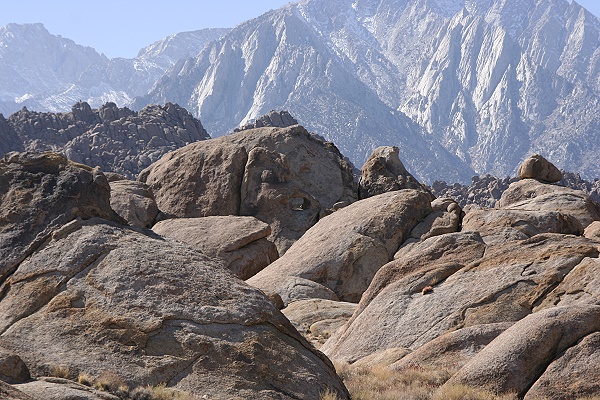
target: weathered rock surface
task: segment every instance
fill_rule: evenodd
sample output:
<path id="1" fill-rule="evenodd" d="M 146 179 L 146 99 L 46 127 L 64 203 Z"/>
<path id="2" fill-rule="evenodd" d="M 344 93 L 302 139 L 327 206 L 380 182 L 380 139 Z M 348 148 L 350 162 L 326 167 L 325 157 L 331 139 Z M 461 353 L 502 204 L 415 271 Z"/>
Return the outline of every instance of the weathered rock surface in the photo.
<path id="1" fill-rule="evenodd" d="M 4 280 L 23 260 L 52 235 L 59 235 L 64 225 L 77 218 L 99 217 L 125 223 L 110 207 L 110 188 L 105 176 L 99 170 L 68 161 L 64 156 L 54 153 L 12 153 L 0 161 L 0 282 Z"/>
<path id="2" fill-rule="evenodd" d="M 281 311 L 290 321 L 298 331 L 304 335 L 314 345 L 318 348 L 340 327 L 350 318 L 357 308 L 358 304 L 321 299 L 309 299 L 305 300 L 300 300 L 291 303 Z"/>
<path id="3" fill-rule="evenodd" d="M 432 211 L 429 196 L 422 191 L 405 190 L 386 193 L 357 202 L 338 211 L 322 219 L 313 227 L 279 259 L 250 279 L 248 283 L 266 292 L 277 292 L 286 304 L 302 298 L 298 293 L 289 290 L 289 281 L 298 278 L 307 279 L 329 288 L 343 301 L 357 302 L 379 268 L 391 260 L 398 248 L 408 237 L 411 230 Z"/>
<path id="4" fill-rule="evenodd" d="M 118 397 L 109 393 L 97 390 L 66 379 L 42 377 L 38 380 L 21 384 L 13 385 L 19 390 L 35 399 L 54 400 L 118 400 Z"/>
<path id="5" fill-rule="evenodd" d="M 138 112 L 123 108 L 119 108 L 113 103 L 107 103 L 95 111 L 85 101 L 73 105 L 71 113 L 45 113 L 30 111 L 25 108 L 11 115 L 6 122 L 14 132 L 13 139 L 0 145 L 0 154 L 10 151 L 54 151 L 64 154 L 73 161 L 93 166 L 99 166 L 105 171 L 115 171 L 133 177 L 168 152 L 197 141 L 209 138 L 201 123 L 183 108 L 171 103 L 162 106 L 150 105 Z M 0 131 L 3 131 L 3 118 L 0 118 Z"/>
<path id="6" fill-rule="evenodd" d="M 596 304 L 600 302 L 600 260 L 596 258 L 586 258 L 578 265 L 562 280 L 558 286 L 548 293 L 543 302 L 536 307 L 534 311 L 559 305 L 562 306 L 582 304 Z"/>
<path id="7" fill-rule="evenodd" d="M 238 128 L 234 129 L 234 132 L 238 132 L 257 128 L 268 127 L 276 127 L 283 128 L 292 126 L 298 124 L 298 122 L 289 112 L 284 110 L 280 111 L 271 110 L 270 112 L 266 114 L 261 116 L 254 121 L 246 124 Z"/>
<path id="8" fill-rule="evenodd" d="M 562 178 L 562 174 L 560 170 L 542 156 L 538 154 L 534 154 L 526 159 L 519 167 L 518 172 L 519 179 L 534 179 L 549 183 L 553 183 L 561 181 Z"/>
<path id="9" fill-rule="evenodd" d="M 533 211 L 557 211 L 576 218 L 581 224 L 585 228 L 594 221 L 600 220 L 600 206 L 590 199 L 591 198 L 581 191 L 549 184 L 545 184 L 532 179 L 526 179 L 512 184 L 502 195 L 500 201 L 496 204 L 496 208 L 505 209 L 511 209 Z"/>
<path id="10" fill-rule="evenodd" d="M 597 242 L 600 242 L 600 221 L 594 221 L 584 229 L 584 235 L 587 239 L 588 238 Z"/>
<path id="11" fill-rule="evenodd" d="M 0 380 L 0 397 L 4 400 L 38 400 L 35 398 L 30 396 L 8 384 Z"/>
<path id="12" fill-rule="evenodd" d="M 383 146 L 374 150 L 369 158 L 365 163 L 361 170 L 361 175 L 359 183 L 359 198 L 363 199 L 391 191 L 406 189 L 411 189 L 428 191 L 427 188 L 420 184 L 406 169 L 399 158 L 399 148 L 394 146 Z"/>
<path id="13" fill-rule="evenodd" d="M 508 323 L 501 323 L 478 325 L 468 327 L 446 333 L 439 337 L 425 344 L 409 354 L 399 359 L 391 365 L 392 369 L 399 370 L 412 367 L 417 367 L 425 365 L 429 367 L 449 369 L 451 371 L 456 371 L 462 367 L 499 335 L 514 324 L 510 322 Z"/>
<path id="14" fill-rule="evenodd" d="M 251 277 L 278 258 L 278 253 L 274 244 L 267 239 L 271 232 L 270 226 L 253 217 L 221 216 L 214 217 L 170 219 L 158 223 L 153 227 L 153 231 L 163 236 L 173 238 L 188 244 L 205 255 L 223 260 L 225 266 L 239 278 L 244 280 Z"/>
<path id="15" fill-rule="evenodd" d="M 0 380 L 9 384 L 21 383 L 30 380 L 30 374 L 28 368 L 18 355 L 10 351 L 0 347 Z"/>
<path id="16" fill-rule="evenodd" d="M 516 393 L 521 397 L 534 384 L 558 355 L 576 345 L 580 340 L 593 333 L 600 331 L 600 305 L 583 305 L 581 306 L 557 307 L 535 313 L 521 320 L 501 334 L 451 378 L 445 385 L 462 384 L 483 388 L 496 393 Z M 552 389 L 545 393 L 551 392 L 557 387 L 572 384 L 577 388 L 577 381 L 580 381 L 580 390 L 585 394 L 587 390 L 597 387 L 597 383 L 581 382 L 593 377 L 580 370 L 574 372 L 567 383 L 555 382 Z M 588 354 L 587 362 L 592 362 L 598 359 L 596 353 L 597 347 L 594 347 L 589 355 L 591 340 L 582 346 L 574 349 L 557 363 L 570 361 L 570 356 L 587 348 Z M 552 369 L 539 386 L 543 386 L 552 373 Z M 582 365 L 587 361 L 581 360 Z M 533 391 L 531 399 L 535 395 Z M 571 393 L 572 398 L 575 393 Z"/>
<path id="17" fill-rule="evenodd" d="M 135 227 L 148 228 L 152 227 L 159 212 L 152 190 L 146 185 L 140 182 L 128 180 L 117 180 L 109 183 L 111 191 L 110 196 L 110 204 L 113 210 L 130 225 Z"/>
<path id="18" fill-rule="evenodd" d="M 430 237 L 456 232 L 458 231 L 464 214 L 460 206 L 454 201 L 450 199 L 436 199 L 431 204 L 433 212 L 429 215 L 412 230 L 409 236 L 413 239 L 424 240 Z"/>
<path id="19" fill-rule="evenodd" d="M 4 296 L 0 304 L 0 345 L 20 355 L 35 376 L 46 375 L 51 365 L 65 365 L 75 375 L 83 371 L 95 378 L 106 369 L 116 371 L 132 387 L 162 383 L 216 399 L 262 398 L 267 399 L 317 398 L 327 388 L 347 399 L 347 392 L 328 361 L 307 342 L 261 292 L 236 279 L 215 261 L 178 242 L 166 240 L 98 219 L 81 222 L 71 233 L 48 240 L 7 278 L 0 289 Z"/>
<path id="20" fill-rule="evenodd" d="M 263 128 L 245 131 L 206 141 L 199 142 L 168 154 L 140 174 L 139 179 L 152 187 L 160 210 L 178 217 L 200 217 L 220 215 L 236 215 L 253 216 L 270 225 L 272 229 L 271 239 L 275 242 L 281 255 L 320 218 L 328 214 L 335 204 L 341 202 L 353 202 L 356 198 L 356 188 L 352 175 L 351 165 L 344 160 L 334 145 L 322 141 L 298 125 L 287 128 Z"/>
<path id="21" fill-rule="evenodd" d="M 590 398 L 600 393 L 600 358 L 600 332 L 596 332 L 587 336 L 574 346 L 567 350 L 552 362 L 537 381 L 527 392 L 525 399 L 533 399 L 546 398 L 560 400 L 567 400 L 575 398 Z"/>
<path id="22" fill-rule="evenodd" d="M 468 212 L 462 222 L 462 229 L 466 231 L 478 231 L 484 240 L 488 244 L 505 241 L 507 236 L 518 238 L 521 233 L 523 238 L 529 238 L 541 233 L 557 233 L 577 235 L 583 235 L 583 228 L 578 220 L 572 216 L 555 211 L 513 210 L 503 210 L 493 209 L 491 210 L 479 210 Z"/>
<path id="23" fill-rule="evenodd" d="M 405 256 L 396 256 L 396 260 L 381 269 L 362 298 L 359 308 L 350 321 L 325 343 L 322 350 L 333 359 L 352 361 L 386 348 L 403 347 L 413 350 L 451 330 L 476 325 L 517 321 L 532 313 L 533 308 L 544 300 L 545 296 L 563 280 L 565 276 L 586 258 L 598 256 L 597 245 L 583 238 L 557 234 L 541 234 L 527 240 L 484 246 L 478 234 L 464 232 L 434 237 L 407 247 Z M 428 295 L 421 292 L 426 285 L 433 288 Z"/>

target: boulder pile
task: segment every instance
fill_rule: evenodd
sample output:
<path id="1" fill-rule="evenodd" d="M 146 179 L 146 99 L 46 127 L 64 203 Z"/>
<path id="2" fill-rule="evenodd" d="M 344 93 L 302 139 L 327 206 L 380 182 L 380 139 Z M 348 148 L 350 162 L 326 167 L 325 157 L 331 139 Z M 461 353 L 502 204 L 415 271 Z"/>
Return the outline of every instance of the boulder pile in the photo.
<path id="1" fill-rule="evenodd" d="M 443 370 L 446 378 L 438 380 L 438 398 L 458 387 L 472 387 L 500 395 L 528 399 L 565 399 L 589 397 L 600 393 L 600 206 L 585 192 L 554 184 L 562 179 L 560 171 L 542 156 L 534 155 L 520 166 L 520 180 L 510 181 L 494 197 L 494 207 L 465 207 L 450 198 L 437 198 L 409 173 L 398 158 L 398 147 L 376 148 L 355 182 L 354 169 L 332 144 L 298 126 L 248 128 L 225 137 L 199 141 L 167 153 L 140 173 L 137 181 L 75 162 L 58 153 L 10 152 L 0 162 L 0 397 L 10 399 L 140 399 L 156 387 L 205 399 L 350 399 L 350 393 L 334 367 L 384 368 L 387 372 Z M 79 104 L 69 118 L 78 121 L 121 121 L 137 117 L 131 112 L 106 106 L 97 112 Z M 0 121 L 0 136 L 11 130 Z M 168 105 L 164 111 L 169 115 L 180 112 Z"/>

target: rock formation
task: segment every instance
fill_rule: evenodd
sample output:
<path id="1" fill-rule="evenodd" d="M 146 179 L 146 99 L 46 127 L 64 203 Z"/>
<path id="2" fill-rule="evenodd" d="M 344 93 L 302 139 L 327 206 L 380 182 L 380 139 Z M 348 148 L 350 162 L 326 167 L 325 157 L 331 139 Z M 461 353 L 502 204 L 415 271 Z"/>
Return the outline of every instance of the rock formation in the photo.
<path id="1" fill-rule="evenodd" d="M 420 184 L 405 168 L 399 158 L 399 151 L 398 147 L 384 146 L 374 150 L 369 158 L 361 169 L 361 175 L 359 183 L 359 198 L 363 199 L 386 192 L 404 189 L 414 189 L 427 191 L 426 187 Z"/>
<path id="2" fill-rule="evenodd" d="M 356 199 L 356 190 L 351 167 L 332 144 L 324 142 L 298 125 L 287 128 L 263 128 L 244 131 L 211 140 L 198 142 L 168 154 L 140 174 L 139 180 L 148 184 L 153 189 L 160 211 L 179 217 L 189 218 L 222 215 L 253 216 L 270 225 L 272 230 L 271 238 L 276 244 L 281 255 L 313 225 L 338 203 L 348 204 Z"/>
<path id="3" fill-rule="evenodd" d="M 246 398 L 289 399 L 307 396 L 314 399 L 327 390 L 347 399 L 347 392 L 328 360 L 305 340 L 262 292 L 252 288 L 221 267 L 221 261 L 208 257 L 180 242 L 165 239 L 147 230 L 130 228 L 110 209 L 108 181 L 100 171 L 72 163 L 59 154 L 14 154 L 0 163 L 2 230 L 0 238 L 3 260 L 0 282 L 0 347 L 19 355 L 35 378 L 48 375 L 54 366 L 64 366 L 72 379 L 82 372 L 96 378 L 108 370 L 119 375 L 130 387 L 166 383 L 170 386 L 218 399 Z M 55 380 L 22 387 L 23 391 L 37 398 L 47 391 L 60 390 L 64 393 L 78 389 L 71 384 L 57 388 Z"/>
<path id="4" fill-rule="evenodd" d="M 322 219 L 313 227 L 278 260 L 247 281 L 251 284 L 268 293 L 277 292 L 286 304 L 306 297 L 304 286 L 306 280 L 326 288 L 324 292 L 330 298 L 329 291 L 333 291 L 339 300 L 357 302 L 378 270 L 392 259 L 399 246 L 407 239 L 412 228 L 432 212 L 429 196 L 425 192 L 414 190 L 405 190 L 385 193 L 354 203 Z"/>
<path id="5" fill-rule="evenodd" d="M 223 216 L 211 216 L 213 217 L 169 219 L 158 223 L 152 227 L 153 231 L 163 236 L 176 239 L 188 244 L 198 251 L 210 257 L 222 260 L 225 266 L 237 277 L 244 280 L 253 276 L 278 258 L 277 249 L 273 243 L 266 238 L 271 234 L 270 226 L 253 217 Z"/>
<path id="6" fill-rule="evenodd" d="M 523 398 L 571 398 L 597 394 L 596 371 L 589 366 L 598 360 L 598 305 L 597 274 L 600 270 L 598 243 L 592 227 L 600 218 L 596 204 L 582 192 L 528 178 L 511 184 L 494 208 L 468 212 L 462 222 L 462 231 L 406 241 L 391 262 L 379 269 L 360 301 L 357 311 L 321 348 L 331 359 L 360 364 L 378 361 L 400 370 L 419 365 L 449 369 L 453 376 L 440 390 L 459 384 L 482 388 L 498 394 L 516 393 Z M 589 239 L 581 235 L 589 224 Z"/>
<path id="7" fill-rule="evenodd" d="M 538 153 L 527 158 L 520 166 L 518 170 L 518 175 L 520 179 L 536 179 L 546 183 L 554 183 L 562 180 L 562 174 L 560 170 Z"/>
<path id="8" fill-rule="evenodd" d="M 167 152 L 197 141 L 209 138 L 201 123 L 184 109 L 175 104 L 168 103 L 163 106 L 149 106 L 137 112 L 124 108 L 119 108 L 113 103 L 107 103 L 95 111 L 85 101 L 73 105 L 71 113 L 45 113 L 30 111 L 25 108 L 11 115 L 7 121 L 0 117 L 0 139 L 9 136 L 7 141 L 0 141 L 0 155 L 10 151 L 55 151 L 63 154 L 73 161 L 93 166 L 99 166 L 105 171 L 114 171 L 132 178 Z"/>
<path id="9" fill-rule="evenodd" d="M 159 212 L 152 190 L 146 185 L 140 182 L 123 179 L 114 180 L 109 183 L 111 191 L 110 198 L 110 202 L 111 208 L 131 226 L 151 228 L 154 224 Z"/>
<path id="10" fill-rule="evenodd" d="M 298 124 L 298 121 L 287 111 L 275 111 L 273 110 L 268 113 L 261 116 L 254 121 L 246 124 L 238 128 L 234 129 L 234 132 L 238 132 L 251 129 L 266 127 L 276 127 L 283 128 L 292 126 Z"/>
<path id="11" fill-rule="evenodd" d="M 22 261 L 28 257 L 49 238 L 59 236 L 68 231 L 68 223 L 76 218 L 87 219 L 93 217 L 99 217 L 118 222 L 124 222 L 110 207 L 110 188 L 106 178 L 99 169 L 95 169 L 69 161 L 65 157 L 55 153 L 11 153 L 0 161 L 0 282 L 7 278 Z"/>

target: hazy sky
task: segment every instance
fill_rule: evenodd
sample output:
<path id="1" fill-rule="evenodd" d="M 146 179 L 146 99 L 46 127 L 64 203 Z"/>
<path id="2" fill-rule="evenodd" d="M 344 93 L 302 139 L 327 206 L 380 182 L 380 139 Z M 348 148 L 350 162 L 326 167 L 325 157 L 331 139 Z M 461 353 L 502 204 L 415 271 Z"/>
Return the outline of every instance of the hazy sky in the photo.
<path id="1" fill-rule="evenodd" d="M 287 0 L 119 0 L 74 1 L 70 0 L 30 0 L 26 1 L 5 1 L 0 10 L 0 27 L 10 23 L 42 22 L 50 32 L 73 40 L 79 44 L 90 46 L 110 57 L 134 57 L 140 48 L 174 33 L 212 27 L 232 27 L 248 19 L 256 17 L 271 9 L 278 8 L 291 1 Z M 579 0 L 578 2 L 600 17 L 600 0 Z"/>

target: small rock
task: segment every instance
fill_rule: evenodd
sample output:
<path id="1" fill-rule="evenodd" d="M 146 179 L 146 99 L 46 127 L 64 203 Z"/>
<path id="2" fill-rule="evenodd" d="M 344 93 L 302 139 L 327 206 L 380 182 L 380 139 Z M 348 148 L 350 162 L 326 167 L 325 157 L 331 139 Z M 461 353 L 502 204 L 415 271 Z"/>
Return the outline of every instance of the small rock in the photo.
<path id="1" fill-rule="evenodd" d="M 526 159 L 519 168 L 518 175 L 520 179 L 536 179 L 548 183 L 552 183 L 561 181 L 562 177 L 560 170 L 542 156 L 538 154 L 535 154 Z"/>

